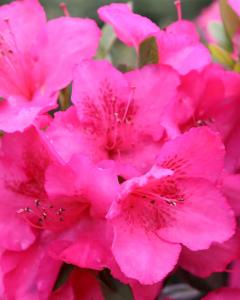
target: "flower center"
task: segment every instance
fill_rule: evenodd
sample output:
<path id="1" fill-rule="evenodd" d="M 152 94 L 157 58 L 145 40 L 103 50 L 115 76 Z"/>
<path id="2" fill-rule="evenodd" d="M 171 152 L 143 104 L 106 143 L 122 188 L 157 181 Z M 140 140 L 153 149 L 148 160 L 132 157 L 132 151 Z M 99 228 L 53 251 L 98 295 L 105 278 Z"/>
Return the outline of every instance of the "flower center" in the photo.
<path id="1" fill-rule="evenodd" d="M 127 100 L 127 101 L 116 96 L 114 91 L 111 86 L 107 81 L 104 81 L 98 95 L 98 102 L 91 100 L 93 99 L 86 98 L 84 102 L 84 118 L 86 118 L 83 122 L 84 129 L 88 136 L 90 136 L 96 140 L 96 139 L 100 142 L 100 146 L 105 150 L 110 158 L 112 158 L 116 155 L 119 155 L 121 151 L 126 151 L 129 149 L 134 116 L 136 112 L 136 108 L 134 105 L 134 87 Z"/>
<path id="2" fill-rule="evenodd" d="M 158 180 L 159 181 L 154 180 L 147 185 L 143 187 L 138 187 L 125 198 L 121 203 L 123 212 L 128 223 L 131 225 L 143 227 L 147 231 L 155 231 L 163 227 L 168 226 L 169 222 L 175 218 L 173 212 L 170 207 L 175 207 L 175 206 L 183 204 L 185 200 L 185 196 L 178 187 L 176 181 L 170 175 L 164 179 Z"/>
<path id="3" fill-rule="evenodd" d="M 39 229 L 60 230 L 69 226 L 76 222 L 81 214 L 88 206 L 86 203 L 81 203 L 78 201 L 74 201 L 74 199 L 69 199 L 68 198 L 69 202 L 62 202 L 62 204 L 53 202 L 45 201 L 40 201 L 39 199 L 35 199 L 34 202 L 29 202 L 29 205 L 23 208 L 20 208 L 16 213 L 20 215 L 32 226 Z"/>

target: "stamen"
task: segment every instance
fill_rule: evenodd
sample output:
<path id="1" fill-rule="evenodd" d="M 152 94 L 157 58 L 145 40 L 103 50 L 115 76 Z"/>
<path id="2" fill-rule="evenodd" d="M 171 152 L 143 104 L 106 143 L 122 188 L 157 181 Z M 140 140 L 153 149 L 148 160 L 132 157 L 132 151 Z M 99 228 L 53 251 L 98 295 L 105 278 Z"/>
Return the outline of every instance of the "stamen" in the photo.
<path id="1" fill-rule="evenodd" d="M 133 86 L 131 88 L 131 92 L 129 97 L 127 105 L 122 119 L 122 121 L 123 123 L 126 119 L 130 106 L 134 100 L 134 96 L 136 88 L 137 87 Z"/>
<path id="2" fill-rule="evenodd" d="M 70 15 L 69 10 L 68 12 L 67 4 L 63 2 L 62 1 L 59 5 L 60 8 L 62 9 L 64 16 L 69 17 Z"/>
<path id="3" fill-rule="evenodd" d="M 181 21 L 182 19 L 182 13 L 181 0 L 176 0 L 174 3 L 176 7 L 178 16 L 178 21 Z"/>
<path id="4" fill-rule="evenodd" d="M 17 209 L 17 214 L 20 214 L 26 222 L 27 222 L 32 226 L 39 229 L 42 229 L 50 227 L 56 227 L 56 229 L 59 225 L 58 222 L 64 222 L 65 220 L 64 216 L 67 209 L 62 207 L 58 208 L 55 207 L 51 204 L 45 204 L 38 199 L 34 199 L 34 206 L 30 207 L 25 207 L 18 210 Z"/>

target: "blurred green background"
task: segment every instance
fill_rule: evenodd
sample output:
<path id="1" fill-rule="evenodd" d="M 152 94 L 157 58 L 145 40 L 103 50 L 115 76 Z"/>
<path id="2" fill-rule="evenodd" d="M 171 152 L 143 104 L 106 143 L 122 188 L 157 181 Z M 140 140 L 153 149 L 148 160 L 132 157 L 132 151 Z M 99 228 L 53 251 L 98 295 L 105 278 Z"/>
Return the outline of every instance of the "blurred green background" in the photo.
<path id="1" fill-rule="evenodd" d="M 176 19 L 176 13 L 174 5 L 174 0 L 133 0 L 134 8 L 135 11 L 150 18 L 160 25 L 165 25 Z M 108 4 L 112 2 L 128 2 L 125 0 L 118 0 L 114 1 L 106 0 L 66 0 L 70 13 L 74 16 L 89 17 L 97 19 L 97 15 L 96 11 L 98 7 Z M 203 7 L 211 3 L 213 0 L 182 0 L 183 15 L 185 19 L 186 18 L 191 19 L 198 15 Z M 58 4 L 62 2 L 61 0 L 40 0 L 46 9 L 48 14 L 50 18 L 58 16 L 62 14 Z M 12 1 L 0 0 L 0 4 L 6 3 Z"/>

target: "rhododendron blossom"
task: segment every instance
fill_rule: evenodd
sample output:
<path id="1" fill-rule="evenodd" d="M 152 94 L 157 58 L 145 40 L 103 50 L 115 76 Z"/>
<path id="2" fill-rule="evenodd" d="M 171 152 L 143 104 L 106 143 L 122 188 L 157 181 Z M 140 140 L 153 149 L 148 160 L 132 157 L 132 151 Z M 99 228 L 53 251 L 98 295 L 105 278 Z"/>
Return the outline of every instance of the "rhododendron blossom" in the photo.
<path id="1" fill-rule="evenodd" d="M 99 7 L 97 12 L 103 24 L 87 18 L 71 17 L 66 3 L 59 4 L 65 16 L 47 21 L 45 11 L 38 0 L 18 0 L 0 7 L 0 300 L 110 300 L 204 299 L 209 300 L 240 299 L 239 275 L 240 257 L 240 73 L 240 49 L 239 45 L 240 13 L 237 0 L 216 0 L 192 22 L 188 20 L 179 0 L 169 2 L 176 11 L 174 23 L 162 16 L 158 22 L 169 25 L 160 27 L 146 16 L 137 14 L 135 4 L 113 3 Z M 80 2 L 76 1 L 76 14 L 84 15 Z"/>
<path id="2" fill-rule="evenodd" d="M 123 74 L 116 70 L 107 61 L 90 61 L 83 63 L 77 68 L 73 83 L 72 101 L 76 105 L 65 112 L 59 112 L 47 131 L 47 136 L 64 160 L 68 160 L 74 153 L 81 153 L 86 155 L 96 162 L 102 160 L 111 159 L 117 161 L 118 174 L 127 177 L 148 170 L 154 162 L 164 137 L 164 116 L 167 108 L 177 96 L 177 88 L 179 84 L 179 77 L 174 70 L 166 66 L 149 66 Z"/>
<path id="3" fill-rule="evenodd" d="M 37 0 L 25 0 L 11 3 L 0 8 L 0 26 L 1 30 L 0 41 L 0 94 L 1 98 L 0 109 L 0 130 L 11 132 L 23 129 L 33 123 L 34 119 L 38 113 L 44 112 L 56 107 L 56 100 L 59 89 L 63 88 L 71 82 L 73 67 L 83 59 L 92 57 L 95 53 L 98 43 L 100 33 L 96 25 L 92 20 L 67 17 L 63 17 L 47 22 L 45 14 Z"/>
<path id="4" fill-rule="evenodd" d="M 1 153 L 1 205 L 2 209 L 1 226 L 2 243 L 8 243 L 8 240 L 20 243 L 24 241 L 19 237 L 21 223 L 24 238 L 27 239 L 20 247 L 24 248 L 33 242 L 33 234 L 29 231 L 28 226 L 35 228 L 53 230 L 61 230 L 67 228 L 76 222 L 80 217 L 84 210 L 91 206 L 91 201 L 99 201 L 94 205 L 92 213 L 106 213 L 107 209 L 110 205 L 115 193 L 114 185 L 116 186 L 113 172 L 103 168 L 98 168 L 93 166 L 84 158 L 77 157 L 66 166 L 61 165 L 61 162 L 56 154 L 51 149 L 40 134 L 33 128 L 29 128 L 22 134 L 18 133 L 10 134 L 3 137 Z M 101 180 L 101 190 L 99 189 L 97 195 L 95 189 L 91 187 L 92 182 L 85 176 L 76 176 L 75 171 L 85 174 L 86 170 L 90 172 L 91 177 L 95 171 L 96 173 L 94 177 L 96 181 Z M 9 235 L 9 227 L 14 225 L 18 223 L 19 231 L 13 232 L 13 237 Z M 113 187 L 112 192 L 104 190 L 104 184 L 108 185 Z M 60 180 L 61 174 L 66 177 L 64 183 Z M 100 204 L 101 191 L 102 195 L 103 202 Z M 64 186 L 68 187 L 67 192 L 64 192 Z M 17 246 L 10 246 L 14 251 Z M 89 202 L 91 191 L 93 196 Z M 9 221 L 4 223 L 5 217 Z M 31 148 L 28 146 L 31 141 Z M 72 163 L 73 168 L 69 167 Z M 13 223 L 9 222 L 11 219 Z"/>
<path id="5" fill-rule="evenodd" d="M 132 277 L 146 284 L 157 282 L 173 269 L 181 249 L 180 243 L 192 250 L 199 250 L 208 248 L 212 242 L 222 242 L 228 239 L 234 233 L 234 222 L 233 213 L 225 200 L 213 184 L 222 168 L 224 152 L 219 138 L 205 128 L 199 128 L 191 131 L 176 139 L 165 144 L 160 151 L 156 165 L 146 174 L 141 177 L 132 178 L 124 183 L 118 200 L 111 207 L 108 217 L 113 223 L 115 234 L 113 245 L 113 253 L 122 270 L 127 276 Z M 195 145 L 195 139 L 198 140 L 199 145 Z M 154 266 L 149 270 L 148 265 Z M 211 162 L 207 159 L 211 156 Z M 205 152 L 210 156 L 206 157 Z"/>

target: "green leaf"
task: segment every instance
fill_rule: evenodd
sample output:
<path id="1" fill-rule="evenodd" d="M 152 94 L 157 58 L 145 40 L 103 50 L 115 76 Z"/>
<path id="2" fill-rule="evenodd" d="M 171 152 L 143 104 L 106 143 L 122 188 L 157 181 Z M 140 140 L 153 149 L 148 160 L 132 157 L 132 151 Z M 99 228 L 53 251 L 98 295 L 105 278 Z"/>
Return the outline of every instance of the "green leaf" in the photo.
<path id="1" fill-rule="evenodd" d="M 231 50 L 232 46 L 231 45 L 231 41 L 229 40 L 229 36 L 227 36 L 225 29 L 223 24 L 215 21 L 211 22 L 210 23 L 208 26 L 208 29 L 210 33 L 214 38 L 217 42 L 217 44 L 226 50 L 232 51 Z"/>
<path id="2" fill-rule="evenodd" d="M 137 67 L 137 54 L 135 48 L 126 46 L 122 42 L 118 41 L 116 41 L 113 46 L 110 53 L 111 57 L 111 60 L 114 66 L 118 67 L 116 68 L 120 67 L 119 69 L 123 71 L 122 66 L 126 65 L 125 66 L 125 71 L 130 70 L 131 70 Z"/>
<path id="3" fill-rule="evenodd" d="M 215 61 L 220 63 L 228 68 L 233 69 L 235 62 L 232 58 L 231 55 L 232 54 L 228 52 L 219 46 L 215 44 L 209 44 L 209 46 L 208 46 L 213 58 Z"/>
<path id="4" fill-rule="evenodd" d="M 159 58 L 157 42 L 155 37 L 153 36 L 147 38 L 140 44 L 139 49 L 139 67 L 142 67 L 149 64 L 158 64 L 159 62 Z"/>
<path id="5" fill-rule="evenodd" d="M 227 2 L 227 0 L 220 0 L 220 9 L 223 22 L 226 32 L 230 38 L 230 41 L 240 27 L 240 19 Z"/>
<path id="6" fill-rule="evenodd" d="M 97 53 L 96 57 L 99 59 L 102 59 L 107 57 L 113 45 L 116 40 L 116 36 L 112 27 L 111 25 L 105 24 L 102 28 L 102 35 Z"/>
<path id="7" fill-rule="evenodd" d="M 60 109 L 62 110 L 66 110 L 71 104 L 70 95 L 70 91 L 69 87 L 67 87 L 63 88 L 60 92 L 59 97 L 59 101 Z"/>

